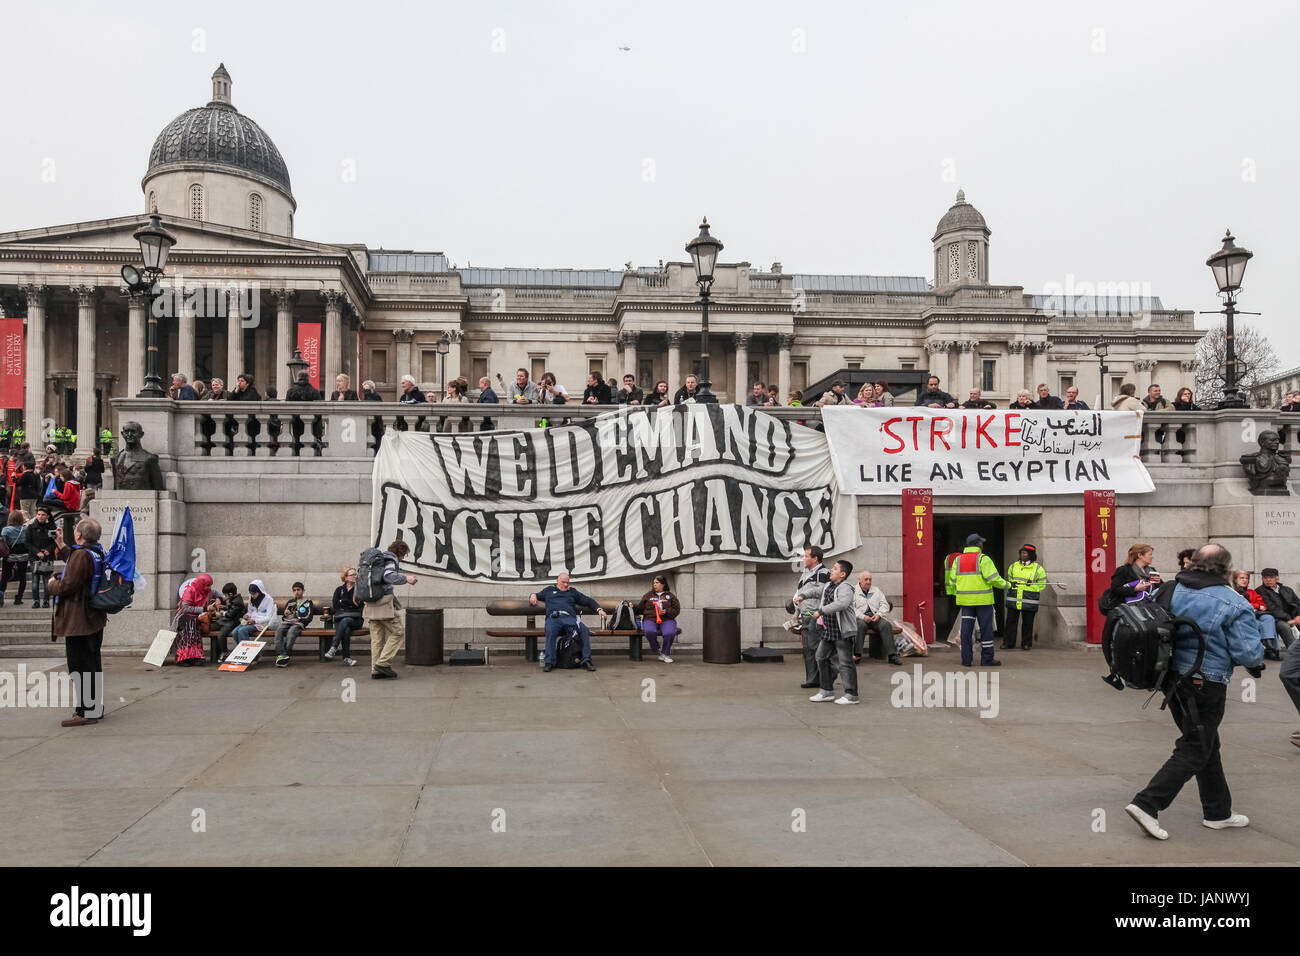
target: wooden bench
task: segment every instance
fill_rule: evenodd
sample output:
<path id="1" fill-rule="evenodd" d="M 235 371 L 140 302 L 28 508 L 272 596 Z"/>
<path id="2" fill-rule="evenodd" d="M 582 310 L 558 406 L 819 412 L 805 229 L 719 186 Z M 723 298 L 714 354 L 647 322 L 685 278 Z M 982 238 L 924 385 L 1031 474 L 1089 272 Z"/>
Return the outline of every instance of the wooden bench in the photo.
<path id="1" fill-rule="evenodd" d="M 524 628 L 490 628 L 485 633 L 490 637 L 513 638 L 525 638 L 525 660 L 534 661 L 538 660 L 538 639 L 545 636 L 545 611 L 542 605 L 533 605 L 527 600 L 496 600 L 487 605 L 487 612 L 489 616 L 524 618 Z M 628 660 L 642 661 L 642 632 L 638 630 L 617 630 L 593 628 L 587 625 L 592 637 L 626 637 L 628 641 Z M 611 614 L 620 602 L 602 601 L 597 603 Z M 543 626 L 538 626 L 537 619 L 542 618 Z"/>
<path id="2" fill-rule="evenodd" d="M 313 627 L 309 626 L 302 629 L 299 638 L 315 638 L 318 642 L 318 659 L 324 661 L 325 655 L 332 643 L 334 635 L 334 627 Z M 286 600 L 276 603 L 276 616 L 263 634 L 261 638 L 273 646 L 276 628 L 282 623 Z M 352 640 L 369 637 L 369 629 L 363 624 L 354 628 L 351 634 Z M 331 606 L 333 598 L 322 601 L 312 598 L 312 602 L 324 622 L 323 609 Z M 210 636 L 213 641 L 217 637 L 214 630 Z"/>

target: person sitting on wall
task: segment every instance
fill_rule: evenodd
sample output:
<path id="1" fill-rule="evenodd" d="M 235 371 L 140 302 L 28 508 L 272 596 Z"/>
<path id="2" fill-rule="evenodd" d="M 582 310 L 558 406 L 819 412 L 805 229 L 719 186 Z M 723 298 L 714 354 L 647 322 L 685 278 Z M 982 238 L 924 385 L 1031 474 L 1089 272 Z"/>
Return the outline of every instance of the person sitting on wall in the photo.
<path id="1" fill-rule="evenodd" d="M 286 601 L 281 620 L 277 626 L 275 644 L 277 667 L 285 667 L 290 663 L 293 646 L 305 626 L 309 624 L 315 613 L 314 604 L 304 597 L 305 586 L 300 582 L 293 582 L 292 587 L 293 599 Z"/>
<path id="2" fill-rule="evenodd" d="M 223 662 L 228 651 L 228 639 L 239 625 L 247 610 L 247 606 L 235 583 L 229 582 L 222 586 L 220 595 L 216 595 L 208 608 L 210 616 L 210 660 L 215 663 Z"/>
<path id="3" fill-rule="evenodd" d="M 901 665 L 893 629 L 893 624 L 887 617 L 892 608 L 882 590 L 873 584 L 872 572 L 865 570 L 859 574 L 858 584 L 854 587 L 853 608 L 857 623 L 856 635 L 854 643 L 854 661 L 860 661 L 867 649 L 867 636 L 869 631 L 874 631 L 880 640 L 882 649 L 890 664 Z"/>
<path id="4" fill-rule="evenodd" d="M 554 583 L 529 596 L 531 606 L 545 606 L 545 649 L 543 667 L 544 672 L 553 671 L 556 661 L 557 639 L 566 626 L 575 628 L 582 643 L 582 664 L 589 672 L 596 670 L 591 658 L 590 632 L 577 616 L 578 608 L 586 608 L 596 612 L 601 616 L 603 628 L 606 611 L 593 599 L 570 587 L 570 576 L 568 572 L 561 572 Z"/>
<path id="5" fill-rule="evenodd" d="M 265 630 L 274 618 L 276 607 L 273 597 L 267 594 L 263 581 L 255 579 L 249 585 L 249 593 L 246 613 L 242 616 L 243 623 L 234 629 L 234 638 L 236 643 L 254 639 L 255 635 Z"/>
<path id="6" fill-rule="evenodd" d="M 680 605 L 677 597 L 670 592 L 667 576 L 661 573 L 653 578 L 651 590 L 645 593 L 634 607 L 634 611 L 642 616 L 642 630 L 653 652 L 665 663 L 673 663 L 669 653 L 677 633 L 677 618 L 680 612 Z M 659 642 L 661 636 L 663 641 L 661 650 Z"/>

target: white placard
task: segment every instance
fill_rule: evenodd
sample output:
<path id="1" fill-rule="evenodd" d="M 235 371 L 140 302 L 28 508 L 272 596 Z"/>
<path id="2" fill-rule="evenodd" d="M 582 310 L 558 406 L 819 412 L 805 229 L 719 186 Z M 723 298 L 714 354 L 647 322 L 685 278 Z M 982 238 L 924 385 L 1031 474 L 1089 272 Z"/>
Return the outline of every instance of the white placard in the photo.
<path id="1" fill-rule="evenodd" d="M 166 658 L 177 636 L 177 632 L 167 629 L 161 629 L 157 633 L 149 649 L 144 658 L 144 662 L 159 667 L 164 665 Z"/>
<path id="2" fill-rule="evenodd" d="M 931 488 L 936 495 L 1005 495 L 1078 494 L 1087 490 L 1113 490 L 1119 493 L 1145 493 L 1154 490 L 1152 479 L 1139 458 L 1142 413 L 1115 411 L 993 410 L 834 406 L 822 408 L 823 421 L 840 488 L 849 495 L 897 495 L 904 488 Z"/>
<path id="3" fill-rule="evenodd" d="M 267 642 L 259 641 L 241 641 L 226 658 L 219 668 L 221 670 L 242 672 L 253 662 L 262 649 L 266 646 Z"/>

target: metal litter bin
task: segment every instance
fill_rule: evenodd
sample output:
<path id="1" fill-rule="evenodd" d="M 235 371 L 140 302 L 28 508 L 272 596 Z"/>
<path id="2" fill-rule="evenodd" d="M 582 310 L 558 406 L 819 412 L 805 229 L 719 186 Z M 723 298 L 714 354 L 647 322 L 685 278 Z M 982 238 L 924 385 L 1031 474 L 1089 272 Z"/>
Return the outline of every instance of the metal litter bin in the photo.
<path id="1" fill-rule="evenodd" d="M 740 608 L 704 608 L 703 612 L 702 655 L 704 663 L 727 664 L 741 663 L 740 616 Z"/>
<path id="2" fill-rule="evenodd" d="M 444 645 L 443 610 L 431 608 L 408 608 L 405 613 L 406 648 L 405 655 L 406 664 L 418 666 L 436 666 L 444 663 Z"/>

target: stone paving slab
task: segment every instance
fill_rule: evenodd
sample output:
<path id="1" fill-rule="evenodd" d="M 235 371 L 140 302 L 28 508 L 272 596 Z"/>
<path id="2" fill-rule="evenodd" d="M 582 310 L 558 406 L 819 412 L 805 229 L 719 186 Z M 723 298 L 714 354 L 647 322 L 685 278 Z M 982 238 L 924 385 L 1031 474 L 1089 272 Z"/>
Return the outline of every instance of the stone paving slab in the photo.
<path id="1" fill-rule="evenodd" d="M 1248 831 L 1218 832 L 1202 828 L 1194 783 L 1161 818 L 1174 837 L 1163 844 L 1143 837 L 1121 809 L 1170 753 L 1176 731 L 1169 716 L 1136 692 L 1117 694 L 1099 681 L 1097 656 L 1045 649 L 1006 654 L 998 675 L 998 715 L 980 718 L 978 708 L 894 707 L 891 680 L 914 679 L 916 660 L 898 668 L 872 661 L 860 667 L 861 706 L 810 703 L 797 654 L 781 665 L 714 665 L 601 659 L 598 672 L 541 672 L 535 662 L 497 657 L 489 668 L 400 667 L 397 681 L 371 681 L 366 667 L 349 668 L 307 660 L 233 675 L 210 668 L 152 668 L 127 658 L 106 661 L 107 719 L 89 728 L 60 728 L 65 712 L 48 708 L 0 709 L 0 865 L 608 864 L 612 865 L 919 864 L 958 865 L 1295 865 L 1300 859 L 1300 816 L 1295 809 L 1300 753 L 1288 740 L 1300 721 L 1281 689 L 1259 681 L 1256 703 L 1242 703 L 1238 675 L 1223 728 L 1224 759 L 1237 808 L 1253 817 Z M 967 673 L 950 653 L 920 661 L 921 672 Z M 1091 830 L 1096 809 L 1106 811 L 1106 832 Z M 207 832 L 193 832 L 194 809 L 203 809 Z M 505 832 L 492 828 L 497 809 L 505 812 Z"/>
<path id="2" fill-rule="evenodd" d="M 678 813 L 669 794 L 659 784 L 613 783 L 426 785 L 410 827 L 400 862 L 405 865 L 510 865 L 524 862 L 544 866 L 670 866 L 707 865 L 710 861 Z M 493 831 L 493 821 L 504 821 L 504 832 Z"/>
<path id="3" fill-rule="evenodd" d="M 88 860 L 93 866 L 295 866 L 307 861 L 318 866 L 391 865 L 395 863 L 420 790 L 416 786 L 297 786 L 289 787 L 188 788 L 169 797 Z M 203 832 L 195 832 L 195 809 L 203 810 Z"/>

